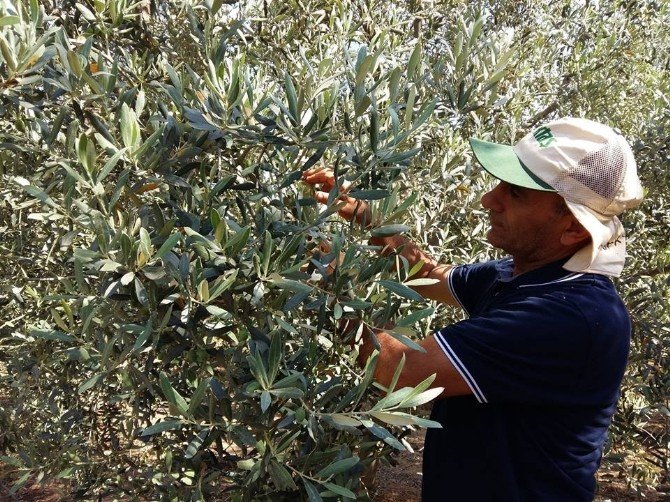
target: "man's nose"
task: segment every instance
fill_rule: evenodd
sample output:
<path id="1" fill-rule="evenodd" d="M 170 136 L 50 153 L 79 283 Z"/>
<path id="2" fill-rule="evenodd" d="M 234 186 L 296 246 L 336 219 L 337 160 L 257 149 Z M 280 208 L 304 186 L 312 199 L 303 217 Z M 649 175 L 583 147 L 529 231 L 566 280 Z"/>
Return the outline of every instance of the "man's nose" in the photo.
<path id="1" fill-rule="evenodd" d="M 497 212 L 502 211 L 502 207 L 500 201 L 499 195 L 500 189 L 500 183 L 492 189 L 484 194 L 481 199 L 482 206 L 487 209 Z"/>

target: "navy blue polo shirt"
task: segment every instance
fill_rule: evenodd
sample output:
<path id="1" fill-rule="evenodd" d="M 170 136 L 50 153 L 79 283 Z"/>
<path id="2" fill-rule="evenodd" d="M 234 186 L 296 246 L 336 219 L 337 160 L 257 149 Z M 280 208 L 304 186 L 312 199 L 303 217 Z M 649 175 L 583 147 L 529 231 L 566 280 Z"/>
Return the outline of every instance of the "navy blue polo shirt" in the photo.
<path id="1" fill-rule="evenodd" d="M 615 408 L 629 350 L 631 326 L 627 310 L 611 282 L 606 276 L 570 272 L 562 268 L 563 260 L 512 278 L 513 262 L 509 259 L 452 268 L 449 281 L 451 291 L 470 318 L 438 330 L 434 335 L 445 355 L 458 370 L 473 391 L 472 395 L 441 399 L 434 403 L 431 418 L 442 423 L 443 429 L 428 429 L 426 436 L 423 471 L 423 501 L 579 501 L 594 500 L 595 472 L 599 466 L 608 427 Z"/>

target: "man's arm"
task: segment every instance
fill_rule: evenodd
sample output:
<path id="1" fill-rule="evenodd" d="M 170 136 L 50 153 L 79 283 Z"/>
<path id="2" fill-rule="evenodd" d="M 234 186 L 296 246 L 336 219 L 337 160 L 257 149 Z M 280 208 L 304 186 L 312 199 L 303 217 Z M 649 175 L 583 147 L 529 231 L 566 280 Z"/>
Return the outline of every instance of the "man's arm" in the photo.
<path id="1" fill-rule="evenodd" d="M 395 252 L 407 259 L 411 267 L 420 262 L 424 263 L 420 271 L 409 279 L 427 278 L 436 280 L 435 284 L 412 287 L 425 298 L 455 306 L 459 306 L 448 286 L 448 278 L 452 265 L 440 264 L 433 258 L 418 247 L 413 241 L 401 235 L 383 237 L 371 237 L 370 243 L 379 247 L 382 254 L 389 254 Z M 346 183 L 340 187 L 341 194 L 337 200 L 344 205 L 338 209 L 339 215 L 349 221 L 353 220 L 366 227 L 370 227 L 372 223 L 372 217 L 370 209 L 365 201 L 357 200 L 346 195 L 350 185 Z M 319 185 L 320 189 L 315 192 L 315 199 L 322 203 L 327 203 L 330 191 L 335 185 L 336 181 L 333 172 L 329 169 L 322 169 L 318 168 L 306 171 L 303 175 L 303 180 L 307 183 L 314 186 Z"/>
<path id="2" fill-rule="evenodd" d="M 458 371 L 444 353 L 433 336 L 428 337 L 418 343 L 426 350 L 423 352 L 409 348 L 384 331 L 374 331 L 381 348 L 378 357 L 374 377 L 377 382 L 386 387 L 390 385 L 396 369 L 404 353 L 405 362 L 395 388 L 414 387 L 431 375 L 437 375 L 430 387 L 444 387 L 441 398 L 463 395 L 469 395 L 473 392 Z M 370 332 L 364 329 L 363 342 L 359 349 L 358 363 L 363 367 L 375 349 Z"/>

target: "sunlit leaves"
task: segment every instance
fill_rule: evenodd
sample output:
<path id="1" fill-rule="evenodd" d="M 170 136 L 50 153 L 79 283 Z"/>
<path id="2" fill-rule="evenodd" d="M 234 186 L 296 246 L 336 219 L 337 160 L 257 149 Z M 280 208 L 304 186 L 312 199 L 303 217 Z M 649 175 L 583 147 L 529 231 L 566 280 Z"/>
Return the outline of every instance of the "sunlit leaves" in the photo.
<path id="1" fill-rule="evenodd" d="M 140 128 L 135 111 L 130 108 L 126 103 L 122 103 L 119 118 L 122 141 L 125 147 L 131 150 L 136 148 L 139 144 L 141 140 L 140 132 Z"/>

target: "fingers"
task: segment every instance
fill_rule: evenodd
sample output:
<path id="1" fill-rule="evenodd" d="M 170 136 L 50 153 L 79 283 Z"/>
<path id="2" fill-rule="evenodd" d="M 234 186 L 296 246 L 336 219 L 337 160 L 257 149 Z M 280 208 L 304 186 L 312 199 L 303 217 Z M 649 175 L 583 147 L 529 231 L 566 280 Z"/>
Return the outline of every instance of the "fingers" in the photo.
<path id="1" fill-rule="evenodd" d="M 334 174 L 333 170 L 329 168 L 319 167 L 315 167 L 302 172 L 303 179 L 311 178 L 316 179 L 324 179 L 329 178 L 334 180 Z"/>
<path id="2" fill-rule="evenodd" d="M 308 170 L 303 173 L 302 178 L 306 183 L 313 185 L 322 185 L 322 191 L 330 191 L 335 186 L 336 182 L 334 172 L 329 168 L 317 167 L 319 168 L 313 168 Z M 341 183 L 340 190 L 342 192 L 347 192 L 352 184 L 346 180 Z"/>
<path id="3" fill-rule="evenodd" d="M 341 195 L 336 198 L 334 202 L 337 204 L 345 203 L 339 208 L 338 213 L 347 220 L 351 220 L 353 217 L 357 207 L 361 203 L 346 195 Z M 328 204 L 330 195 L 328 192 L 318 191 L 313 194 L 318 203 Z"/>
<path id="4" fill-rule="evenodd" d="M 338 202 L 345 202 L 338 210 L 338 214 L 346 220 L 369 223 L 370 221 L 370 214 L 369 206 L 365 202 L 354 199 L 346 195 L 351 187 L 351 183 L 345 180 L 340 184 L 340 194 L 337 198 Z M 319 167 L 307 170 L 303 173 L 302 178 L 306 183 L 314 186 L 318 186 L 318 190 L 314 194 L 315 199 L 320 203 L 327 204 L 332 190 L 336 183 L 336 179 L 334 173 L 331 169 Z"/>
<path id="5" fill-rule="evenodd" d="M 305 182 L 312 185 L 323 184 L 329 186 L 331 189 L 335 184 L 335 180 L 333 172 L 331 170 L 322 168 L 315 168 L 306 171 L 303 173 L 302 178 Z"/>
<path id="6" fill-rule="evenodd" d="M 327 204 L 329 195 L 327 192 L 320 191 L 316 191 L 314 195 L 316 200 L 320 203 L 325 204 Z"/>
<path id="7" fill-rule="evenodd" d="M 352 198 L 345 195 L 341 195 L 337 197 L 336 202 L 344 202 L 345 204 L 338 212 L 347 219 L 351 219 L 355 210 L 357 206 L 360 202 Z M 329 199 L 330 195 L 329 192 L 321 191 L 316 191 L 314 194 L 314 198 L 320 203 L 324 204 L 328 204 Z"/>

